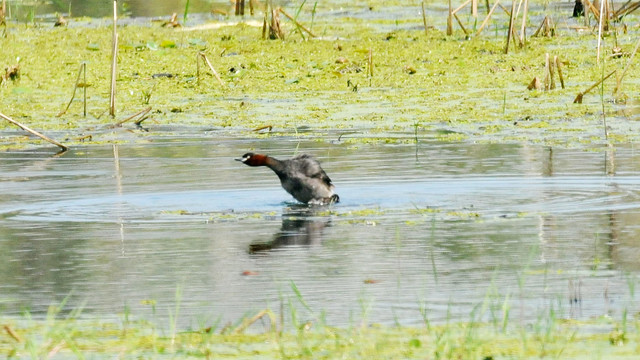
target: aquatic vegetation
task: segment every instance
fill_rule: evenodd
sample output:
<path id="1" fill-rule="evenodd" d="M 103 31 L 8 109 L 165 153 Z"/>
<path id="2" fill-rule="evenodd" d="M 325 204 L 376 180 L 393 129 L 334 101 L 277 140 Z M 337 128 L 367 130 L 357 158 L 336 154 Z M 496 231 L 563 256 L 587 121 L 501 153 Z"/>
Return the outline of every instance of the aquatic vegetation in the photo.
<path id="1" fill-rule="evenodd" d="M 504 39 L 485 35 L 467 41 L 432 28 L 426 35 L 421 29 L 410 30 L 411 25 L 421 26 L 421 17 L 391 20 L 347 18 L 343 21 L 322 22 L 316 16 L 314 27 L 322 37 L 304 41 L 293 36 L 284 41 L 261 40 L 260 29 L 245 22 L 200 29 L 131 25 L 118 28 L 119 39 L 116 119 L 105 115 L 109 90 L 110 34 L 106 26 L 83 25 L 80 18 L 74 27 L 47 28 L 9 24 L 7 38 L 0 38 L 0 66 L 11 66 L 20 57 L 20 79 L 4 82 L 0 89 L 4 113 L 39 129 L 61 133 L 61 137 L 73 138 L 88 128 L 110 125 L 148 105 L 153 108 L 144 127 L 154 135 L 163 135 L 157 125 L 172 125 L 176 129 L 203 125 L 226 131 L 242 131 L 268 125 L 281 135 L 292 135 L 294 126 L 306 125 L 312 130 L 344 129 L 371 132 L 392 127 L 410 134 L 416 121 L 426 130 L 416 136 L 426 136 L 433 125 L 453 132 L 436 134 L 434 138 L 443 141 L 516 141 L 547 142 L 544 131 L 580 128 L 582 138 L 592 142 L 603 142 L 600 115 L 602 108 L 597 95 L 584 95 L 584 104 L 571 104 L 575 95 L 600 78 L 602 71 L 594 65 L 590 34 L 560 28 L 556 37 L 528 38 L 527 47 L 503 54 Z M 633 124 L 617 111 L 630 105 L 609 103 L 611 82 L 605 82 L 604 97 L 611 143 L 637 141 Z M 528 91 L 525 86 L 536 76 L 543 76 L 545 52 L 562 58 L 566 88 L 548 91 Z M 80 63 L 87 63 L 87 117 L 83 116 L 77 99 L 63 117 L 55 118 L 67 102 Z M 211 71 L 197 74 L 198 57 L 201 52 L 206 55 L 225 85 L 217 84 Z M 364 135 L 347 139 L 354 143 L 396 143 L 403 140 L 392 136 L 379 138 Z M 636 33 L 617 34 L 616 44 L 629 52 Z M 628 95 L 637 92 L 640 83 L 630 74 L 624 87 Z M 607 59 L 607 68 L 623 68 L 628 61 L 623 56 Z M 391 22 L 397 27 L 386 33 L 376 26 Z M 511 126 L 525 117 L 536 120 L 521 126 Z M 88 143 L 100 141 L 105 137 L 98 132 Z M 19 146 L 14 137 L 4 137 L 4 142 Z M 373 9 L 394 4 L 371 4 Z M 286 23 L 290 32 L 295 30 L 293 23 Z M 266 136 L 246 132 L 245 136 Z M 1 122 L 0 130 L 9 126 Z M 366 70 L 375 67 L 373 74 Z"/>
<path id="2" fill-rule="evenodd" d="M 277 314 L 268 309 L 247 316 L 234 324 L 220 326 L 219 321 L 201 324 L 198 328 L 180 331 L 171 326 L 168 334 L 154 323 L 138 318 L 126 310 L 121 321 L 97 320 L 84 320 L 79 309 L 64 316 L 61 312 L 63 305 L 52 307 L 46 320 L 37 320 L 27 315 L 25 319 L 2 316 L 3 328 L 0 337 L 0 353 L 9 358 L 36 357 L 109 357 L 113 356 L 167 358 L 183 357 L 196 358 L 318 358 L 322 359 L 349 358 L 471 358 L 488 359 L 511 358 L 528 359 L 549 357 L 558 358 L 592 358 L 586 354 L 597 354 L 606 359 L 630 359 L 636 357 L 638 318 L 626 318 L 618 320 L 600 318 L 585 322 L 558 319 L 552 309 L 541 314 L 538 321 L 529 325 L 519 325 L 513 322 L 487 323 L 475 320 L 468 323 L 451 323 L 436 325 L 427 320 L 424 327 L 388 327 L 375 324 L 350 327 L 345 329 L 330 327 L 323 323 L 320 315 L 311 321 L 301 322 L 292 314 L 292 325 L 297 324 L 292 331 L 282 331 Z M 295 298 L 309 313 L 314 313 L 299 293 Z M 488 307 L 480 305 L 471 317 L 477 319 L 481 311 L 488 311 Z M 265 316 L 269 325 L 260 329 L 259 320 Z M 375 286 L 375 281 L 364 281 Z M 180 308 L 176 305 L 176 315 Z"/>

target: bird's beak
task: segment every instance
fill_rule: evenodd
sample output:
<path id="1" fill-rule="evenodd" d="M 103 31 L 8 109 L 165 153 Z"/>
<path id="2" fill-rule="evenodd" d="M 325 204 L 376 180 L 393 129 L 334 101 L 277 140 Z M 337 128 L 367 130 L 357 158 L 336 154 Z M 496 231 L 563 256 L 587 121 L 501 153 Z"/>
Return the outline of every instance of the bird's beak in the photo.
<path id="1" fill-rule="evenodd" d="M 233 160 L 239 161 L 244 163 L 246 160 L 246 158 L 236 158 Z"/>

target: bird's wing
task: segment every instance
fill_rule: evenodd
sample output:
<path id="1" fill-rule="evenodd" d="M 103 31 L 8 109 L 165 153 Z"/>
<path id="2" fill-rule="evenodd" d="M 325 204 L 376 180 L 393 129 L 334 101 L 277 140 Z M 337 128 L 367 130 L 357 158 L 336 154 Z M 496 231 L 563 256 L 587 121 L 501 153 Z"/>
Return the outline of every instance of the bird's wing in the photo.
<path id="1" fill-rule="evenodd" d="M 331 180 L 325 172 L 321 167 L 319 162 L 314 158 L 307 154 L 303 154 L 291 159 L 297 162 L 299 166 L 299 170 L 305 175 L 310 178 L 315 178 L 319 179 L 328 186 L 333 186 Z"/>

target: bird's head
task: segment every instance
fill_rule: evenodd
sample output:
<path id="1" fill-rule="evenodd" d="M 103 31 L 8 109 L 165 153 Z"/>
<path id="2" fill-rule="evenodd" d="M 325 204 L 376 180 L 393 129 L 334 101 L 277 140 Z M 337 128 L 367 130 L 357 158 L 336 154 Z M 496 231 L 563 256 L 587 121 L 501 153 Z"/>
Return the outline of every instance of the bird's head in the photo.
<path id="1" fill-rule="evenodd" d="M 239 161 L 249 166 L 262 166 L 266 165 L 267 160 L 267 156 L 262 154 L 255 154 L 250 152 L 245 154 L 240 158 L 234 160 Z"/>

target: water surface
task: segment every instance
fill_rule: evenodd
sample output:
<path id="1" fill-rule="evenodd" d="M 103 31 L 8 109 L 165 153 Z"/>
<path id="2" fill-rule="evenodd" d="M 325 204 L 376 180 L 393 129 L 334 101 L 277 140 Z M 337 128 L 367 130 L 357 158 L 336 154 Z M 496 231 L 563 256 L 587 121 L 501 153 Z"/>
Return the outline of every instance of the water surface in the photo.
<path id="1" fill-rule="evenodd" d="M 248 312 L 269 308 L 290 313 L 290 302 L 304 319 L 317 321 L 322 312 L 330 325 L 344 326 L 366 322 L 413 325 L 423 322 L 421 310 L 426 308 L 430 321 L 469 320 L 472 313 L 489 321 L 502 316 L 502 306 L 508 305 L 512 319 L 531 321 L 554 308 L 561 316 L 581 319 L 604 315 L 619 316 L 625 308 L 638 312 L 630 284 L 637 283 L 640 253 L 638 216 L 640 209 L 640 166 L 634 146 L 606 150 L 558 149 L 537 146 L 423 142 L 403 145 L 353 145 L 332 138 L 322 142 L 289 138 L 244 139 L 211 134 L 196 138 L 159 138 L 148 142 L 75 148 L 59 157 L 43 150 L 0 153 L 0 280 L 0 305 L 5 316 L 27 309 L 36 317 L 71 293 L 68 308 L 84 305 L 85 316 L 108 316 L 130 307 L 133 316 L 157 320 L 163 324 L 175 307 L 177 288 L 180 293 L 180 319 L 185 327 L 237 320 Z M 298 205 L 279 186 L 277 177 L 266 168 L 249 168 L 233 160 L 250 149 L 285 158 L 303 151 L 317 156 L 335 183 L 342 202 L 330 208 L 312 209 Z M 299 302 L 292 285 L 298 288 L 312 313 Z"/>

